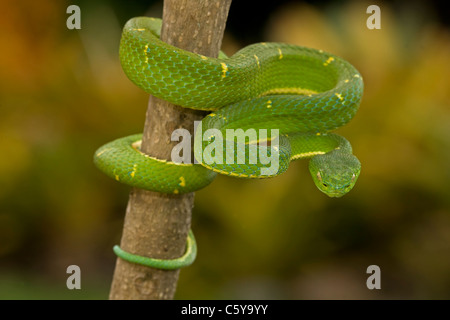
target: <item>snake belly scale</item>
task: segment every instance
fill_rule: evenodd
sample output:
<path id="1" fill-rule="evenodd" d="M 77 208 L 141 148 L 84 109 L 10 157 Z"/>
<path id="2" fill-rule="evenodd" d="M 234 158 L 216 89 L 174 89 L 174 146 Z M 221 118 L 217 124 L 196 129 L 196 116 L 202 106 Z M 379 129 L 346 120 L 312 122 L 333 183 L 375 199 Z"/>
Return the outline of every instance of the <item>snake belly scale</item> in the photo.
<path id="1" fill-rule="evenodd" d="M 201 162 L 197 164 L 176 163 L 154 158 L 140 152 L 141 134 L 118 139 L 101 147 L 95 152 L 94 161 L 98 168 L 115 180 L 133 186 L 162 193 L 177 194 L 190 192 L 203 188 L 213 181 L 217 173 L 244 178 L 264 178 L 278 175 L 287 170 L 290 162 L 299 159 L 310 159 L 309 168 L 312 178 L 318 189 L 331 197 L 340 197 L 352 189 L 360 173 L 361 164 L 353 154 L 350 144 L 345 138 L 330 132 L 350 122 L 357 111 L 363 94 L 363 81 L 361 75 L 351 64 L 339 57 L 323 51 L 294 45 L 279 43 L 260 43 L 247 46 L 230 57 L 222 53 L 215 59 L 179 49 L 160 40 L 161 19 L 139 17 L 129 20 L 123 30 L 120 48 L 120 58 L 123 70 L 129 79 L 146 92 L 177 105 L 188 108 L 212 111 L 202 120 L 201 127 L 195 136 L 195 157 L 201 160 L 201 154 L 210 141 L 203 139 L 203 133 L 212 128 L 224 133 L 229 129 L 279 129 L 279 147 L 269 146 L 269 152 L 278 152 L 280 164 L 278 170 L 268 175 L 261 175 L 264 166 L 261 162 L 238 164 Z M 114 252 L 127 261 L 158 268 L 180 267 L 192 263 L 192 255 L 168 262 L 125 254 L 119 248 Z M 195 241 L 190 233 L 188 244 L 195 247 Z M 250 154 L 250 143 L 246 142 L 243 147 Z M 191 246 L 186 252 L 197 252 Z M 233 142 L 237 148 L 239 143 Z"/>

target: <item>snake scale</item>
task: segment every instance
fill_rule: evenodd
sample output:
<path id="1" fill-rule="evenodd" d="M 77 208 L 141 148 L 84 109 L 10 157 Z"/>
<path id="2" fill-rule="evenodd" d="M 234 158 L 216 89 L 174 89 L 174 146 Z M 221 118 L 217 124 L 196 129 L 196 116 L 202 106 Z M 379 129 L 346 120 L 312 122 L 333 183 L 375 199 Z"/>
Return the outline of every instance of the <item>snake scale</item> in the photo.
<path id="1" fill-rule="evenodd" d="M 309 168 L 312 178 L 319 190 L 331 197 L 340 197 L 352 189 L 360 173 L 361 167 L 359 160 L 353 155 L 351 145 L 345 138 L 330 132 L 349 122 L 357 112 L 363 93 L 363 81 L 361 75 L 351 64 L 337 56 L 319 50 L 282 43 L 260 43 L 247 46 L 230 57 L 222 53 L 215 59 L 179 49 L 160 40 L 161 19 L 138 17 L 127 22 L 123 30 L 120 47 L 120 58 L 123 70 L 131 81 L 148 93 L 182 107 L 212 111 L 201 121 L 201 129 L 196 131 L 194 153 L 199 163 L 179 163 L 157 159 L 140 152 L 141 134 L 121 138 L 104 145 L 95 152 L 94 161 L 98 168 L 117 181 L 143 189 L 172 194 L 180 194 L 194 191 L 205 187 L 216 177 L 217 173 L 244 178 L 264 178 L 276 176 L 287 170 L 290 162 L 297 159 L 310 159 Z M 195 257 L 196 252 L 194 236 L 190 231 L 186 253 L 183 257 L 172 260 L 162 260 L 138 256 L 125 252 L 116 246 L 114 250 L 118 256 L 128 261 L 156 268 L 171 269 L 189 265 Z M 244 141 L 235 136 L 220 145 L 219 139 L 225 137 L 229 130 L 239 130 L 244 133 Z M 273 157 L 277 162 L 274 170 L 270 170 L 268 163 L 261 160 L 260 154 Z M 257 132 L 256 141 L 250 138 L 249 129 Z M 224 155 L 229 161 L 214 161 Z M 261 129 L 276 133 L 262 135 Z"/>

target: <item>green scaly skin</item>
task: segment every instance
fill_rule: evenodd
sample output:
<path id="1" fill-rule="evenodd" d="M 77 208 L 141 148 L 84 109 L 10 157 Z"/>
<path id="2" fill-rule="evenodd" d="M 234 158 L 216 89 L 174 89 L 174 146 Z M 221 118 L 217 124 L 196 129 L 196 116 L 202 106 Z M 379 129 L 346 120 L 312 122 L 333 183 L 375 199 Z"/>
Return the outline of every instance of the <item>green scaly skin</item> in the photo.
<path id="1" fill-rule="evenodd" d="M 310 158 L 310 173 L 318 189 L 331 197 L 340 197 L 352 189 L 360 173 L 361 164 L 353 154 L 350 143 L 344 138 L 330 132 L 348 123 L 355 115 L 362 97 L 363 89 L 362 77 L 352 65 L 337 56 L 318 50 L 292 45 L 277 43 L 261 43 L 247 46 L 229 58 L 222 53 L 216 58 L 211 58 L 182 50 L 160 41 L 161 19 L 139 17 L 131 19 L 124 27 L 120 48 L 120 56 L 122 67 L 129 79 L 148 93 L 175 104 L 188 108 L 213 111 L 201 122 L 201 129 L 196 132 L 194 154 L 201 164 L 182 164 L 161 160 L 142 154 L 139 150 L 141 134 L 118 139 L 103 146 L 96 151 L 93 161 L 101 170 L 116 180 L 129 185 L 158 192 L 177 194 L 191 192 L 207 186 L 215 177 L 217 173 L 246 178 L 265 178 L 275 176 L 287 170 L 291 160 Z M 242 147 L 245 151 L 245 163 L 219 164 L 204 160 L 204 149 L 216 140 L 203 136 L 208 129 L 218 130 L 224 138 L 228 128 L 245 130 L 251 129 L 279 129 L 279 145 L 269 142 L 267 149 L 258 145 L 255 149 L 247 142 L 231 141 L 235 149 Z M 249 163 L 250 156 L 263 152 L 278 155 L 279 165 L 276 171 L 263 175 L 261 169 L 267 167 L 258 159 L 256 163 Z M 118 255 L 128 261 L 154 267 L 167 269 L 171 266 L 171 262 L 161 264 L 161 260 L 140 257 L 115 251 Z M 257 137 L 256 141 L 263 142 L 265 138 Z M 222 147 L 225 155 L 227 151 L 224 143 Z M 177 262 L 177 268 L 184 264 Z"/>

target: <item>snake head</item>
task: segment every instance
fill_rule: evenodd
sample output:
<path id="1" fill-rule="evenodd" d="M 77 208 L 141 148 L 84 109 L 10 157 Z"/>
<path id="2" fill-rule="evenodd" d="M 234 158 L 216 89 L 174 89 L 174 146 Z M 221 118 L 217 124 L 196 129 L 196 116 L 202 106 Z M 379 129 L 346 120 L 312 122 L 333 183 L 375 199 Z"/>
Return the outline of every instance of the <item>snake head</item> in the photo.
<path id="1" fill-rule="evenodd" d="M 315 183 L 319 190 L 331 197 L 341 197 L 347 193 L 353 188 L 360 173 L 361 165 L 358 159 L 353 154 L 342 152 L 338 150 L 334 150 L 325 154 L 315 156 L 310 160 L 309 167 L 310 172 Z"/>

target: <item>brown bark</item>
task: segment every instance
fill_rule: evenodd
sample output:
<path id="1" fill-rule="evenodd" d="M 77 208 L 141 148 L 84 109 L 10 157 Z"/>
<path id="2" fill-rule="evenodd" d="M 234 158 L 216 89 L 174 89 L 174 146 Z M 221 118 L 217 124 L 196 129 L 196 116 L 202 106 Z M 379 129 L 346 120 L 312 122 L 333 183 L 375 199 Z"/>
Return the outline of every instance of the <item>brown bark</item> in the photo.
<path id="1" fill-rule="evenodd" d="M 164 259 L 172 259 L 182 256 L 185 250 L 187 236 L 190 226 L 194 197 L 194 193 L 182 195 L 168 195 L 135 188 L 131 191 L 126 213 L 122 238 L 120 246 L 128 252 L 150 257 Z M 211 57 L 217 57 L 219 52 L 231 0 L 164 0 L 163 14 L 162 40 L 177 47 Z M 170 138 L 173 131 L 178 128 L 188 129 L 193 135 L 193 122 L 204 117 L 204 113 L 180 107 L 150 96 L 144 129 L 143 139 L 141 148 L 143 152 L 161 159 L 170 160 L 171 149 L 179 142 L 171 142 Z M 129 263 L 118 258 L 110 293 L 110 299 L 173 299 L 180 270 L 170 271 L 153 269 Z"/>

